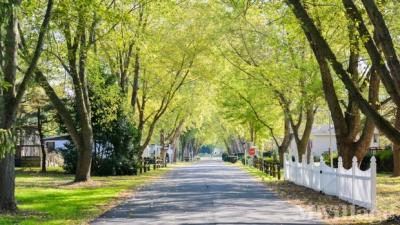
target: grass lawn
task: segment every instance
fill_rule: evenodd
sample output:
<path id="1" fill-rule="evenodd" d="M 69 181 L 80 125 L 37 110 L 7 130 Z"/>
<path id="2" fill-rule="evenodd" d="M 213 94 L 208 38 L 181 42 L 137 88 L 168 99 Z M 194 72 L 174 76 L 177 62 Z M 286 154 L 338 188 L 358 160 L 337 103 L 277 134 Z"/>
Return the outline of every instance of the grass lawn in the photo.
<path id="1" fill-rule="evenodd" d="M 134 190 L 138 188 L 142 185 L 161 176 L 178 164 L 146 173 L 138 176 L 121 176 L 99 177 L 92 177 L 92 182 L 72 184 L 73 176 L 64 174 L 60 168 L 50 168 L 48 173 L 43 174 L 38 172 L 38 169 L 28 170 L 17 170 L 16 181 L 16 195 L 19 211 L 16 215 L 0 215 L 0 224 L 21 224 L 25 225 L 32 224 L 85 224 L 97 217 L 126 197 L 132 195 Z"/>
<path id="2" fill-rule="evenodd" d="M 349 203 L 347 203 L 335 197 L 325 195 L 307 188 L 305 188 L 283 180 L 279 181 L 265 174 L 256 168 L 244 166 L 240 163 L 234 164 L 245 170 L 252 175 L 258 178 L 281 197 L 294 204 L 309 208 L 311 210 L 319 212 L 324 219 L 329 224 L 355 224 L 359 225 L 364 224 L 380 224 L 378 225 L 400 224 L 400 178 L 394 178 L 390 177 L 390 174 L 379 174 L 377 180 L 377 211 L 372 214 L 368 213 L 365 209 L 358 207 L 354 207 Z"/>

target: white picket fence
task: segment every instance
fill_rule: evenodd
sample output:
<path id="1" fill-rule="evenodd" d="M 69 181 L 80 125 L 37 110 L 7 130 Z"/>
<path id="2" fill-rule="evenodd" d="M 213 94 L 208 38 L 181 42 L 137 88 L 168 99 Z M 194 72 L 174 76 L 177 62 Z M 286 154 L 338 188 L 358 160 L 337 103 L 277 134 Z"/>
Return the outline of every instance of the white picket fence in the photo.
<path id="1" fill-rule="evenodd" d="M 376 209 L 376 158 L 372 156 L 369 170 L 363 171 L 359 168 L 356 157 L 353 158 L 352 164 L 352 168 L 347 170 L 343 166 L 342 158 L 339 156 L 338 163 L 338 168 L 333 168 L 325 164 L 322 155 L 319 163 L 313 161 L 313 157 L 311 157 L 309 165 L 307 163 L 305 154 L 302 158 L 302 163 L 299 163 L 298 157 L 295 157 L 295 161 L 293 161 L 291 156 L 285 154 L 284 161 L 284 166 L 285 180 L 291 181 L 298 185 L 304 186 L 324 193 L 324 194 L 336 196 L 341 199 L 356 205 L 372 210 Z"/>

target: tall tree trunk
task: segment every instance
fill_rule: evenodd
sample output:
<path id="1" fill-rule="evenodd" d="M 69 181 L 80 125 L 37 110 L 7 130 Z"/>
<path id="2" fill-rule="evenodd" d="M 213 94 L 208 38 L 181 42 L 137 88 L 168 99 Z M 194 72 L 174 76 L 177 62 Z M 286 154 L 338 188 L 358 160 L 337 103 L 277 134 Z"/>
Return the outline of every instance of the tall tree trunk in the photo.
<path id="1" fill-rule="evenodd" d="M 380 76 L 385 86 L 392 97 L 396 97 L 391 88 L 393 85 L 387 82 L 386 72 L 381 63 L 380 55 L 376 51 L 370 38 L 365 32 L 364 25 L 358 16 L 353 3 L 349 0 L 343 0 L 349 20 L 350 50 L 349 70 L 345 70 L 342 63 L 338 62 L 335 55 L 302 4 L 298 1 L 294 0 L 287 0 L 297 18 L 301 21 L 303 30 L 313 51 L 319 65 L 321 74 L 326 101 L 330 110 L 335 129 L 337 144 L 339 155 L 343 157 L 343 166 L 351 169 L 352 159 L 355 155 L 360 161 L 364 156 L 372 138 L 374 129 L 373 123 L 392 140 L 400 139 L 396 136 L 400 135 L 398 130 L 394 129 L 377 111 L 376 104 L 379 91 L 379 80 L 375 74 L 371 75 L 370 88 L 370 95 L 368 101 L 361 95 L 358 80 L 358 41 L 354 31 L 358 30 L 361 36 L 368 38 L 367 42 L 363 41 L 373 62 L 373 73 L 377 72 Z M 329 62 L 344 84 L 348 92 L 348 99 L 349 103 L 345 116 L 341 108 L 335 90 L 328 62 Z M 359 111 L 360 109 L 367 117 L 361 137 L 358 141 L 357 139 L 360 126 Z"/>
<path id="2" fill-rule="evenodd" d="M 368 14 L 368 16 L 374 27 L 374 40 L 377 46 L 381 52 L 385 56 L 387 64 L 392 75 L 393 79 L 397 84 L 396 86 L 400 88 L 400 64 L 398 56 L 395 49 L 392 37 L 382 14 L 379 10 L 375 1 L 371 0 L 361 0 Z M 396 177 L 400 176 L 400 143 L 393 143 L 393 161 L 394 165 L 393 172 L 393 176 Z M 400 108 L 398 104 L 397 105 L 395 120 L 394 125 L 395 129 L 400 130 Z"/>
<path id="3" fill-rule="evenodd" d="M 397 86 L 400 87 L 400 62 L 389 30 L 387 26 L 384 18 L 382 14 L 379 10 L 377 4 L 374 0 L 362 0 L 363 4 L 374 27 L 374 33 L 376 38 L 375 42 L 379 43 L 381 49 L 387 61 L 387 64 L 393 76 L 395 81 L 397 81 Z"/>
<path id="4" fill-rule="evenodd" d="M 133 112 L 135 113 L 136 109 L 137 100 L 139 88 L 139 83 L 141 67 L 140 54 L 139 40 L 141 35 L 141 32 L 144 32 L 145 29 L 147 24 L 147 19 L 144 18 L 144 13 L 145 5 L 140 3 L 139 8 L 139 13 L 138 24 L 136 34 L 136 42 L 135 55 L 134 74 L 132 88 L 133 88 L 132 93 L 131 100 L 131 104 Z"/>
<path id="5" fill-rule="evenodd" d="M 41 149 L 42 154 L 41 161 L 41 172 L 46 172 L 46 168 L 47 154 L 45 147 L 44 139 L 43 128 L 42 118 L 41 111 L 40 107 L 38 107 L 37 112 L 37 125 L 39 137 Z"/>
<path id="6" fill-rule="evenodd" d="M 13 152 L 5 155 L 4 159 L 0 159 L 0 213 L 4 211 L 7 212 L 12 211 L 16 211 L 17 207 L 15 196 L 15 170 L 14 172 L 15 164 L 15 156 Z M 8 129 L 11 127 L 11 123 L 3 123 L 1 127 L 4 129 Z"/>
<path id="7" fill-rule="evenodd" d="M 400 176 L 400 145 L 395 143 L 393 143 L 393 161 L 394 165 L 393 172 L 393 176 L 396 177 Z M 400 109 L 397 109 L 396 113 L 395 124 L 396 129 L 400 130 Z"/>
<path id="8" fill-rule="evenodd" d="M 320 49 L 323 56 L 330 64 L 346 88 L 349 94 L 356 103 L 360 109 L 367 117 L 371 119 L 381 132 L 387 136 L 391 141 L 397 144 L 400 144 L 400 131 L 383 116 L 379 114 L 375 107 L 370 104 L 363 96 L 355 84 L 346 70 L 344 69 L 343 64 L 338 61 L 336 56 L 327 42 L 322 36 L 320 31 L 317 28 L 300 1 L 296 0 L 285 0 L 291 7 L 295 15 L 301 22 L 303 31 L 311 37 L 308 41 L 312 46 L 316 46 Z M 350 0 L 342 0 L 345 6 L 348 16 L 354 21 L 356 21 L 357 29 L 359 33 L 363 38 L 363 44 L 368 53 L 387 92 L 397 107 L 400 106 L 400 94 L 399 87 L 393 77 L 398 75 L 396 74 L 391 75 L 386 66 L 385 61 L 379 52 L 371 37 L 360 13 L 353 2 Z"/>
<path id="9" fill-rule="evenodd" d="M 315 106 L 311 105 L 307 106 L 306 113 L 306 123 L 303 131 L 301 135 L 300 136 L 299 130 L 299 126 L 300 124 L 295 125 L 293 119 L 291 119 L 291 125 L 293 132 L 294 138 L 296 143 L 298 156 L 299 161 L 302 161 L 302 157 L 306 152 L 311 133 L 313 124 L 314 122 L 315 112 L 314 107 Z M 286 112 L 289 113 L 291 112 Z"/>
<path id="10" fill-rule="evenodd" d="M 92 159 L 92 144 L 91 146 L 92 141 L 88 140 L 83 146 L 77 146 L 78 153 L 78 157 L 77 166 L 75 177 L 75 182 L 84 182 L 90 180 L 91 165 Z M 87 139 L 92 139 L 89 137 L 87 137 Z"/>
<path id="11" fill-rule="evenodd" d="M 8 22 L 6 29 L 7 33 L 6 34 L 5 48 L 4 59 L 5 59 L 4 66 L 4 81 L 11 85 L 10 87 L 5 90 L 2 97 L 1 115 L 1 128 L 7 130 L 11 129 L 13 123 L 15 118 L 16 110 L 16 89 L 15 85 L 17 65 L 17 51 L 18 47 L 17 38 L 18 34 L 17 27 L 18 21 L 16 11 L 13 6 L 10 6 Z M 0 160 L 0 211 L 12 211 L 16 210 L 15 190 L 14 153 L 12 152 L 6 154 L 4 158 Z"/>
<path id="12" fill-rule="evenodd" d="M 176 142 L 173 146 L 174 150 L 173 162 L 176 163 L 177 161 L 178 148 L 178 144 Z"/>
<path id="13" fill-rule="evenodd" d="M 334 126 L 338 152 L 343 158 L 343 163 L 345 168 L 348 168 L 348 164 L 351 163 L 351 156 L 349 162 L 349 158 L 351 149 L 351 143 L 347 140 L 348 133 L 346 132 L 348 129 L 344 115 L 342 110 L 340 106 L 339 99 L 336 92 L 328 63 L 327 63 L 322 52 L 315 42 L 313 42 L 311 34 L 305 31 L 306 36 L 314 53 L 316 59 L 319 65 L 320 73 L 322 80 L 322 85 L 324 93 L 325 99 L 327 103 Z"/>
<path id="14" fill-rule="evenodd" d="M 230 144 L 229 144 L 227 139 L 225 137 L 224 139 L 224 143 L 226 148 L 229 155 L 233 155 L 233 152 L 231 147 Z"/>
<path id="15" fill-rule="evenodd" d="M 343 137 L 338 138 L 338 136 L 336 136 L 337 143 L 338 149 L 338 153 L 340 157 L 341 155 L 343 162 L 343 167 L 347 169 L 348 169 L 352 167 L 352 159 L 354 155 L 353 143 L 350 139 Z M 340 149 L 339 147 L 340 145 Z"/>
<path id="16" fill-rule="evenodd" d="M 255 144 L 255 127 L 253 122 L 249 122 L 249 126 L 250 142 L 253 142 L 251 143 Z"/>
<path id="17" fill-rule="evenodd" d="M 0 160 L 0 175 L 1 173 L 0 180 L 0 212 L 5 211 L 13 211 L 17 208 L 15 196 L 15 187 L 14 156 L 13 154 L 7 154 L 4 159 Z"/>
<path id="18" fill-rule="evenodd" d="M 173 149 L 174 150 L 174 154 L 173 157 L 172 162 L 176 162 L 177 147 L 178 145 L 177 143 L 181 134 L 181 131 L 183 127 L 185 119 L 181 119 L 178 124 L 174 126 L 174 127 L 168 135 L 167 138 L 167 140 L 170 145 Z"/>
<path id="19" fill-rule="evenodd" d="M 75 181 L 77 182 L 86 181 L 90 180 L 91 170 L 92 157 L 93 139 L 93 132 L 91 122 L 91 112 L 90 110 L 89 99 L 84 98 L 86 102 L 77 102 L 78 105 L 81 105 L 80 112 L 80 120 L 81 130 L 78 137 L 81 141 L 78 143 L 74 143 L 77 148 L 78 152 L 78 157 L 77 168 L 75 176 Z"/>
<path id="20" fill-rule="evenodd" d="M 93 139 L 93 132 L 90 120 L 90 112 L 84 109 L 86 104 L 84 100 L 75 102 L 81 105 L 79 111 L 80 115 L 80 119 L 79 121 L 81 129 L 79 131 L 75 126 L 75 122 L 65 105 L 57 95 L 54 90 L 50 85 L 43 73 L 40 71 L 36 71 L 36 77 L 38 81 L 44 90 L 60 116 L 64 124 L 65 125 L 75 147 L 76 147 L 78 154 L 77 170 L 76 171 L 75 181 L 79 182 L 82 181 L 86 181 L 90 179 L 90 172 L 92 155 Z"/>
<path id="21" fill-rule="evenodd" d="M 285 113 L 284 124 L 284 137 L 281 143 L 278 147 L 279 158 L 280 166 L 283 167 L 284 159 L 284 155 L 287 151 L 290 144 L 292 140 L 292 136 L 290 133 L 290 120 L 286 114 Z"/>
<path id="22" fill-rule="evenodd" d="M 160 157 L 164 166 L 166 163 L 166 147 L 165 138 L 165 134 L 164 130 L 161 130 L 160 133 L 160 143 L 161 147 L 160 152 Z"/>
<path id="23" fill-rule="evenodd" d="M 22 38 L 22 34 L 18 34 L 18 16 L 17 14 L 21 1 L 15 0 L 11 0 L 6 3 L 2 2 L 5 5 L 9 4 L 3 12 L 8 19 L 6 27 L 6 34 L 4 44 L 4 52 L 0 53 L 4 55 L 3 66 L 3 70 L 4 80 L 9 86 L 0 97 L 0 128 L 7 130 L 11 129 L 14 122 L 17 110 L 23 96 L 26 90 L 27 85 L 31 78 L 41 54 L 45 35 L 50 21 L 51 13 L 53 4 L 53 0 L 48 0 L 46 12 L 40 29 L 35 49 L 32 55 L 29 55 L 30 60 L 29 65 L 23 76 L 22 82 L 16 86 L 17 57 L 18 51 L 18 37 Z M 16 211 L 15 190 L 15 174 L 14 169 L 15 165 L 14 158 L 15 158 L 14 153 L 7 153 L 4 159 L 0 159 L 0 211 Z M 25 48 L 24 54 L 28 52 Z"/>
<path id="24" fill-rule="evenodd" d="M 132 89 L 131 104 L 133 112 L 137 111 L 136 110 L 136 107 L 137 99 L 139 88 L 140 68 L 140 63 L 139 48 L 136 48 L 135 58 L 134 73 L 134 77 L 132 86 L 133 90 Z"/>

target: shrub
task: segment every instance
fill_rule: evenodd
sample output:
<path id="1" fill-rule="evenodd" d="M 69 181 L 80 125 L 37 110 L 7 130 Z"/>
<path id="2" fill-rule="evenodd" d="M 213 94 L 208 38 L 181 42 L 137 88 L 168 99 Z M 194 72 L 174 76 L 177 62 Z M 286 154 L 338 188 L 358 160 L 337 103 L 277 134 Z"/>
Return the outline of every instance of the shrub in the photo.
<path id="1" fill-rule="evenodd" d="M 381 150 L 383 151 L 378 151 L 375 155 L 377 166 L 377 172 L 392 172 L 393 170 L 393 152 L 390 150 Z M 360 167 L 362 170 L 366 170 L 370 168 L 370 161 L 373 155 L 372 153 L 368 153 L 364 158 L 361 163 Z"/>
<path id="2" fill-rule="evenodd" d="M 370 160 L 373 155 L 374 154 L 371 154 L 370 152 L 366 154 L 366 155 L 363 159 L 360 165 L 360 169 L 362 170 L 366 170 L 370 168 Z M 378 168 L 377 166 L 377 170 L 378 172 Z"/>
<path id="3" fill-rule="evenodd" d="M 250 164 L 251 164 L 251 161 L 255 162 L 253 161 L 256 159 L 258 158 L 255 156 L 252 158 L 251 156 L 247 156 L 247 163 Z M 245 158 L 244 156 L 241 160 L 242 164 L 245 165 Z"/>
<path id="4" fill-rule="evenodd" d="M 393 164 L 393 152 L 390 150 L 385 150 L 381 151 L 378 151 L 375 156 L 377 161 L 377 171 L 380 172 L 392 172 L 393 170 L 394 165 Z"/>
<path id="5" fill-rule="evenodd" d="M 237 161 L 237 157 L 235 156 L 231 156 L 230 155 L 229 160 L 231 163 L 236 163 Z"/>
<path id="6" fill-rule="evenodd" d="M 77 164 L 77 151 L 75 147 L 72 143 L 71 141 L 64 144 L 64 148 L 58 149 L 56 150 L 59 151 L 61 153 L 64 159 L 64 163 L 63 168 L 68 174 L 72 174 L 76 172 Z"/>
<path id="7" fill-rule="evenodd" d="M 392 172 L 393 170 L 393 152 L 390 150 L 381 150 L 383 151 L 378 151 L 375 155 L 377 166 L 377 172 Z M 366 170 L 370 168 L 370 161 L 373 155 L 372 153 L 367 153 L 365 157 L 363 159 L 360 165 L 360 169 L 362 170 Z M 333 157 L 333 165 L 336 169 L 338 165 L 338 156 Z M 329 158 L 329 154 L 327 158 L 326 159 L 324 155 L 324 160 L 327 165 L 331 164 L 330 163 Z"/>
<path id="8" fill-rule="evenodd" d="M 333 163 L 333 167 L 336 168 L 338 167 L 338 152 L 336 151 L 332 153 Z M 330 165 L 330 157 L 329 152 L 326 152 L 322 154 L 324 161 L 326 165 Z M 317 162 L 321 161 L 320 160 L 318 156 L 318 161 L 315 162 Z"/>
<path id="9" fill-rule="evenodd" d="M 111 175 L 131 175 L 136 173 L 136 168 L 140 167 L 139 160 L 141 157 L 138 147 L 140 140 L 139 133 L 135 125 L 130 111 L 125 108 L 123 100 L 124 96 L 120 91 L 118 85 L 116 85 L 116 76 L 105 73 L 103 69 L 95 67 L 91 72 L 90 81 L 89 95 L 91 99 L 92 118 L 91 118 L 94 140 L 91 174 L 104 176 Z M 74 173 L 76 168 L 77 160 L 77 151 L 71 141 L 62 152 L 64 159 L 64 169 L 69 173 Z M 76 106 L 73 101 L 69 101 L 67 105 L 72 114 L 78 119 L 79 117 L 76 113 Z M 67 131 L 59 118 L 61 131 Z"/>
<path id="10" fill-rule="evenodd" d="M 100 176 L 119 175 L 132 175 L 136 173 L 137 163 L 138 161 L 135 155 L 130 156 L 131 153 L 130 148 L 118 149 L 114 146 L 109 147 L 105 147 L 101 150 L 104 155 L 100 156 L 98 151 L 97 154 L 92 153 L 92 166 L 91 170 L 92 174 Z M 67 173 L 71 174 L 75 173 L 77 165 L 77 150 L 72 142 L 66 143 L 64 148 L 59 150 L 64 158 L 64 165 L 63 167 L 66 172 Z"/>
<path id="11" fill-rule="evenodd" d="M 273 153 L 273 151 L 266 151 L 268 152 L 263 152 L 263 158 L 270 157 L 272 157 Z"/>
<path id="12" fill-rule="evenodd" d="M 224 152 L 222 155 L 222 160 L 226 162 L 227 161 L 229 160 L 229 156 L 227 152 Z"/>
<path id="13" fill-rule="evenodd" d="M 243 159 L 245 154 L 243 153 L 237 153 L 236 155 L 240 161 L 241 160 Z"/>

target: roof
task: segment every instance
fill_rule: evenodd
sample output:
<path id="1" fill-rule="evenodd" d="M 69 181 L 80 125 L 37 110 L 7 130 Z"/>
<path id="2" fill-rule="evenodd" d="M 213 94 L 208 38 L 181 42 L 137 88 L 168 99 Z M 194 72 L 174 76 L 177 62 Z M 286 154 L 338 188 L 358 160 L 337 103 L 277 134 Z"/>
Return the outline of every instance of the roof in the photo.
<path id="1" fill-rule="evenodd" d="M 330 134 L 335 135 L 335 133 L 334 126 L 332 125 L 328 125 L 327 124 L 323 125 L 313 126 L 311 133 L 313 135 L 328 135 Z"/>
<path id="2" fill-rule="evenodd" d="M 329 136 L 330 134 L 334 136 L 335 136 L 335 130 L 333 125 L 330 125 L 324 124 L 325 125 L 321 125 L 315 126 L 312 128 L 311 135 L 318 136 Z M 374 134 L 379 134 L 379 133 L 378 129 L 375 129 Z"/>
<path id="3" fill-rule="evenodd" d="M 48 141 L 63 140 L 68 140 L 70 139 L 70 135 L 66 134 L 62 135 L 54 136 L 43 138 L 44 141 Z"/>

